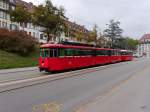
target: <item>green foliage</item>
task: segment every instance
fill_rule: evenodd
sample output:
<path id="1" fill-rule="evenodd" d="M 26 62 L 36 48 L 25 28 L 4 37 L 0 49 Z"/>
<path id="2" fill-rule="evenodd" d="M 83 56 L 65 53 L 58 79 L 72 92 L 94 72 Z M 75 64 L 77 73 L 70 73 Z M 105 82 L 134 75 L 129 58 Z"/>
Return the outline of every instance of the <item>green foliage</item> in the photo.
<path id="1" fill-rule="evenodd" d="M 46 32 L 48 36 L 48 42 L 52 37 L 53 36 L 60 36 L 61 32 L 64 31 L 65 27 L 65 24 L 64 19 L 62 19 L 64 16 L 64 10 L 61 6 L 60 9 L 57 8 L 53 6 L 54 5 L 50 2 L 52 1 L 46 0 L 46 5 L 44 6 L 45 5 L 40 5 L 37 7 L 36 7 L 32 18 L 35 25 L 39 25 L 45 28 L 44 30 L 45 34 Z"/>
<path id="2" fill-rule="evenodd" d="M 30 53 L 32 54 L 26 57 L 23 57 L 19 55 L 11 53 L 1 50 L 0 51 L 0 69 L 16 68 L 24 67 L 28 67 L 37 66 L 38 58 L 39 52 L 37 51 Z"/>
<path id="3" fill-rule="evenodd" d="M 136 50 L 136 48 L 138 44 L 138 40 L 136 40 L 128 37 L 126 38 L 118 38 L 116 41 L 116 43 L 114 47 L 117 48 L 123 49 Z"/>
<path id="4" fill-rule="evenodd" d="M 26 23 L 30 21 L 31 21 L 31 13 L 28 12 L 25 7 L 21 5 L 17 5 L 15 9 L 16 10 L 11 10 L 10 13 L 11 21 L 21 23 Z"/>
<path id="5" fill-rule="evenodd" d="M 10 52 L 16 53 L 20 55 L 24 56 L 28 55 L 35 50 L 36 41 L 30 36 L 25 33 L 26 32 L 16 31 L 10 31 L 5 29 L 1 29 L 0 32 L 0 49 Z"/>
<path id="6" fill-rule="evenodd" d="M 115 22 L 114 20 L 111 20 L 109 24 L 107 24 L 108 28 L 104 30 L 105 36 L 110 38 L 112 42 L 111 48 L 112 47 L 116 45 L 114 45 L 116 40 L 116 39 L 121 37 L 122 35 L 123 30 L 121 29 L 119 25 L 120 25 L 120 22 L 118 21 Z"/>
<path id="7" fill-rule="evenodd" d="M 139 41 L 138 40 L 134 40 L 134 39 L 128 37 L 127 40 L 127 44 L 128 42 L 129 49 L 136 50 L 136 48 L 139 43 Z"/>

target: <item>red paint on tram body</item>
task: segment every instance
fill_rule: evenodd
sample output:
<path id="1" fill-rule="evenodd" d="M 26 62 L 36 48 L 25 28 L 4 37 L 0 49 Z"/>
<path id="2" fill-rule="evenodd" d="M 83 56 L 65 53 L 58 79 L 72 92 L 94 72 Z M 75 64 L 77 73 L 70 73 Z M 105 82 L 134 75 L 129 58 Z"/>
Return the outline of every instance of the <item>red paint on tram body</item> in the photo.
<path id="1" fill-rule="evenodd" d="M 111 63 L 115 63 L 123 61 L 129 61 L 133 60 L 132 52 L 127 50 L 112 49 L 106 48 L 89 47 L 81 46 L 68 45 L 58 44 L 44 44 L 46 45 L 42 45 L 40 49 L 40 56 L 38 60 L 39 67 L 40 71 L 44 71 L 42 70 L 49 71 L 60 71 L 72 69 L 82 68 L 91 66 L 107 64 Z"/>

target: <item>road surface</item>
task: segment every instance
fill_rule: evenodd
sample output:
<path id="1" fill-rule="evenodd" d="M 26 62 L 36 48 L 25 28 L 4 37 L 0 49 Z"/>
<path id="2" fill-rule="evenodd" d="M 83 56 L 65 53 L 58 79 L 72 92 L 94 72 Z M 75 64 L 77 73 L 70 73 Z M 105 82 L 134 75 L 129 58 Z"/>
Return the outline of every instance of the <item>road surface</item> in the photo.
<path id="1" fill-rule="evenodd" d="M 25 67 L 27 68 L 23 68 L 11 69 L 6 69 L 0 70 L 0 83 L 11 81 L 19 80 L 31 78 L 41 76 L 41 74 L 38 69 L 38 67 Z"/>
<path id="2" fill-rule="evenodd" d="M 85 105 L 80 107 L 76 112 L 150 112 L 150 99 L 149 101 L 150 93 L 150 65 L 144 69 L 139 72 L 131 78 L 130 79 L 125 81 L 120 85 L 119 85 L 114 88 L 109 92 L 106 94 L 102 96 L 99 96 L 92 101 Z"/>
<path id="3" fill-rule="evenodd" d="M 114 87 L 121 84 L 123 82 L 133 76 L 137 74 L 144 69 L 150 65 L 150 60 L 142 58 L 131 62 L 126 62 L 122 63 L 114 64 L 104 67 L 98 71 L 92 72 L 85 74 L 83 74 L 76 76 L 53 81 L 41 84 L 18 89 L 0 93 L 0 112 L 44 112 L 44 109 L 47 109 L 47 111 L 54 112 L 73 112 L 83 105 L 89 102 L 93 99 L 97 97 L 105 94 Z M 51 110 L 48 111 L 48 109 L 53 109 L 53 111 Z"/>

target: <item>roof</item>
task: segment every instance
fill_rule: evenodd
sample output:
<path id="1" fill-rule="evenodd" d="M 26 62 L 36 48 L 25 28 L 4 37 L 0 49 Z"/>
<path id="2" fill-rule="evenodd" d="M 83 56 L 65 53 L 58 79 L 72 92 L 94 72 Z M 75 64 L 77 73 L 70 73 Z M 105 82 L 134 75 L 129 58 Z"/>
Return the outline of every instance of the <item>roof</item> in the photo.
<path id="1" fill-rule="evenodd" d="M 32 2 L 29 2 L 29 3 L 22 0 L 15 0 L 17 5 L 22 5 L 26 7 L 28 11 L 32 12 L 33 11 L 35 6 L 34 6 Z"/>
<path id="2" fill-rule="evenodd" d="M 15 5 L 16 4 L 16 0 L 7 0 L 5 1 L 10 1 L 8 2 L 12 5 Z"/>
<path id="3" fill-rule="evenodd" d="M 140 40 L 141 41 L 145 40 L 146 39 L 150 39 L 150 34 L 144 34 Z"/>

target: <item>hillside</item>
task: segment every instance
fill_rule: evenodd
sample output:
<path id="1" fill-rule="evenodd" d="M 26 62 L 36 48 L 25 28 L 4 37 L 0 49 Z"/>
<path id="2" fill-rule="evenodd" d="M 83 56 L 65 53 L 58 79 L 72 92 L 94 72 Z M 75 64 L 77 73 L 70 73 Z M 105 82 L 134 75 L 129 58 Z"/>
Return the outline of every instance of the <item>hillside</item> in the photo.
<path id="1" fill-rule="evenodd" d="M 9 53 L 5 51 L 0 50 L 0 69 L 15 68 L 26 67 L 37 66 L 38 53 L 36 52 L 37 53 L 32 53 L 31 55 L 27 57 L 23 57 L 12 53 Z"/>

